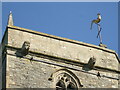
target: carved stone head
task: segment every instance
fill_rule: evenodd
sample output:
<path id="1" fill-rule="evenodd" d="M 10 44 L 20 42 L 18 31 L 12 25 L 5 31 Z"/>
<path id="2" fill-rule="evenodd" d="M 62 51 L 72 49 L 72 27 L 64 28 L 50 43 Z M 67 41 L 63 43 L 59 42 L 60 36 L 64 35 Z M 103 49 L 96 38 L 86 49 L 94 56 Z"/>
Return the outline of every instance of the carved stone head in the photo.
<path id="1" fill-rule="evenodd" d="M 22 49 L 24 49 L 28 50 L 30 46 L 30 42 L 27 41 L 26 40 L 22 46 Z"/>
<path id="2" fill-rule="evenodd" d="M 25 41 L 23 44 L 21 49 L 16 51 L 16 56 L 21 57 L 25 56 L 29 53 L 30 43 L 31 42 Z"/>
<path id="3" fill-rule="evenodd" d="M 21 51 L 22 56 L 23 55 L 27 55 L 30 47 L 30 42 L 26 41 L 25 41 L 22 46 Z"/>
<path id="4" fill-rule="evenodd" d="M 93 68 L 96 62 L 96 58 L 95 57 L 91 57 L 88 62 L 88 66 L 91 70 Z"/>

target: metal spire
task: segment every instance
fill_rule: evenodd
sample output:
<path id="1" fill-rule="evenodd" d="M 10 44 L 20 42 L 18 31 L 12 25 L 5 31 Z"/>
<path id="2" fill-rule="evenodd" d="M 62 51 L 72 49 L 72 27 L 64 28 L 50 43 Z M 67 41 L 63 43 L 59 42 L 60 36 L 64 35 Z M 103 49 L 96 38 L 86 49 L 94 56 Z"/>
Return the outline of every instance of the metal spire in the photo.
<path id="1" fill-rule="evenodd" d="M 12 11 L 10 11 L 10 13 L 8 17 L 8 25 L 13 26 L 13 22 Z"/>

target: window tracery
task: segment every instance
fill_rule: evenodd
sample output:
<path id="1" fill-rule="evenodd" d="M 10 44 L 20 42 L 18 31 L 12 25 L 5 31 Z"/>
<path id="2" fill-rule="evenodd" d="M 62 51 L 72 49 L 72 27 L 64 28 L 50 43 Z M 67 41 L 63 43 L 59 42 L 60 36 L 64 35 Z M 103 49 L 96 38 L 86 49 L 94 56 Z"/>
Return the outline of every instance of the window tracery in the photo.
<path id="1" fill-rule="evenodd" d="M 78 90 L 78 88 L 80 88 L 82 86 L 79 81 L 79 80 L 75 74 L 70 71 L 66 70 L 59 70 L 59 71 L 54 73 L 52 76 L 53 78 L 53 82 L 54 86 L 53 87 L 57 89 L 55 90 Z"/>
<path id="2" fill-rule="evenodd" d="M 68 75 L 69 74 L 63 73 L 61 74 L 59 74 L 58 79 L 58 81 L 56 85 L 56 90 L 58 90 L 62 88 L 63 89 L 68 89 L 71 90 L 69 89 L 75 90 L 73 89 L 77 88 L 76 84 L 73 78 Z"/>

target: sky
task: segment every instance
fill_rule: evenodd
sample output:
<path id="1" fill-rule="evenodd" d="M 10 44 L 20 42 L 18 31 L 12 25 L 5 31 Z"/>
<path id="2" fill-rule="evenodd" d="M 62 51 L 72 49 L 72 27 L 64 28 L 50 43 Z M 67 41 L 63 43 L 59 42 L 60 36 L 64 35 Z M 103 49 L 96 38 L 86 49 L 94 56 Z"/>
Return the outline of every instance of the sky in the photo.
<path id="1" fill-rule="evenodd" d="M 95 25 L 94 23 L 93 26 L 92 30 L 90 30 L 90 25 L 92 20 L 97 18 L 97 13 L 100 13 L 102 17 L 100 24 L 102 28 L 102 30 L 101 32 L 103 44 L 107 45 L 108 49 L 110 49 L 115 50 L 118 54 L 118 3 L 116 2 L 3 2 L 2 5 L 2 35 L 3 35 L 7 24 L 8 16 L 10 11 L 12 11 L 14 22 L 14 26 L 18 26 L 20 27 L 29 29 L 45 33 L 61 37 L 75 40 L 91 44 L 98 45 L 99 45 L 100 41 L 99 38 L 96 37 L 98 32 L 96 23 Z"/>

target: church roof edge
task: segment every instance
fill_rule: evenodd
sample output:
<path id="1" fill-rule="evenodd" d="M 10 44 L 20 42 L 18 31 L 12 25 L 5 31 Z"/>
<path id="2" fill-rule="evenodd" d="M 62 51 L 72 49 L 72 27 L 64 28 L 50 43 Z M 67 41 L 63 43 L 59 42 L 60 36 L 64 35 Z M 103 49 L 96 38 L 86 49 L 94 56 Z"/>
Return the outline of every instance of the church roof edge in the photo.
<path id="1" fill-rule="evenodd" d="M 23 28 L 16 26 L 12 26 L 8 25 L 7 28 L 12 28 L 13 29 L 22 31 L 31 33 L 44 36 L 46 37 L 53 38 L 59 40 L 68 42 L 81 45 L 88 47 L 94 48 L 105 51 L 111 53 L 115 54 L 120 64 L 120 61 L 117 53 L 113 50 L 106 48 L 95 45 L 86 43 L 79 41 L 70 39 L 57 36 L 44 33 L 32 30 L 24 28 Z"/>

